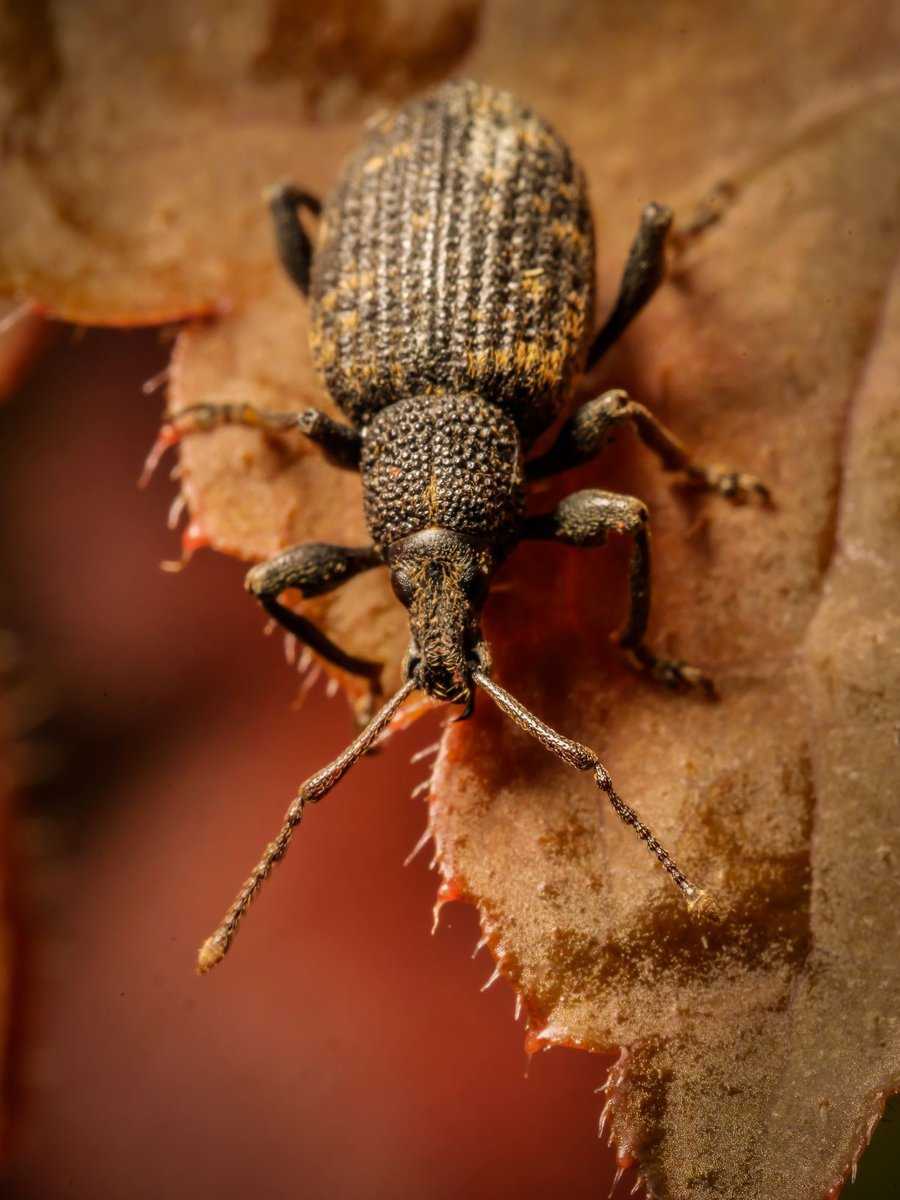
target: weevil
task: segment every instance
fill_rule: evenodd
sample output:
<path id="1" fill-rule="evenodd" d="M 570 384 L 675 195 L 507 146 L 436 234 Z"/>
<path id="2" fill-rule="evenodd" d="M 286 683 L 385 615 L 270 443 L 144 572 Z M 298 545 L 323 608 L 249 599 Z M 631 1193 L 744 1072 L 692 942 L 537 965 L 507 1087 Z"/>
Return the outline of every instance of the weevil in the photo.
<path id="1" fill-rule="evenodd" d="M 363 571 L 387 568 L 396 597 L 408 611 L 411 637 L 400 689 L 380 708 L 341 755 L 303 784 L 271 842 L 213 935 L 200 948 L 198 968 L 205 972 L 223 958 L 252 899 L 286 849 L 307 805 L 322 799 L 376 741 L 414 690 L 461 707 L 467 718 L 480 688 L 520 727 L 569 765 L 591 773 L 617 813 L 649 847 L 690 904 L 705 896 L 618 794 L 596 753 L 553 730 L 494 681 L 479 618 L 494 575 L 517 544 L 538 538 L 581 548 L 601 546 L 612 531 L 631 536 L 630 605 L 618 642 L 630 663 L 667 685 L 712 688 L 697 668 L 658 656 L 645 642 L 650 606 L 650 537 L 647 507 L 638 499 L 593 488 L 574 492 L 542 515 L 525 515 L 528 484 L 587 462 L 627 423 L 666 469 L 735 501 L 768 494 L 753 475 L 701 465 L 649 410 L 621 390 L 606 391 L 576 408 L 545 453 L 528 456 L 534 444 L 561 416 L 579 377 L 590 371 L 646 304 L 663 279 L 672 211 L 659 203 L 644 208 L 612 312 L 594 332 L 595 246 L 586 181 L 565 143 L 546 122 L 510 94 L 474 82 L 456 81 L 374 121 L 326 203 L 290 184 L 272 188 L 270 199 L 277 249 L 284 268 L 310 305 L 311 352 L 327 391 L 348 419 L 345 424 L 316 409 L 269 413 L 244 404 L 203 404 L 180 410 L 164 428 L 149 462 L 183 436 L 227 424 L 303 433 L 337 468 L 360 472 L 370 544 L 359 548 L 317 543 L 298 545 L 250 569 L 245 585 L 272 617 L 324 659 L 367 680 L 375 701 L 382 665 L 351 656 L 278 598 L 289 587 L 307 598 L 327 593 Z M 314 240 L 300 217 L 320 219 Z"/>

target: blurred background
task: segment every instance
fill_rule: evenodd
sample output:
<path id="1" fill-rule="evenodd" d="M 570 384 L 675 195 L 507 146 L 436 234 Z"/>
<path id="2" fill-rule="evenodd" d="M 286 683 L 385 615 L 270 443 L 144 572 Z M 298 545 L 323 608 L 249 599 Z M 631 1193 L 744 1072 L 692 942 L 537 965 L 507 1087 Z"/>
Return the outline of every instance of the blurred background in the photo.
<path id="1" fill-rule="evenodd" d="M 0 486 L 4 511 L 2 624 L 18 636 L 21 692 L 14 702 L 38 724 L 30 739 L 31 770 L 48 776 L 22 794 L 15 836 L 16 924 L 25 959 L 15 970 L 15 1041 L 6 1194 L 22 1198 L 299 1197 L 597 1196 L 608 1188 L 612 1162 L 594 1134 L 604 1061 L 559 1049 L 527 1063 L 507 984 L 479 991 L 493 969 L 486 952 L 471 958 L 479 935 L 472 909 L 448 904 L 436 937 L 428 935 L 437 879 L 428 869 L 429 846 L 408 868 L 401 865 L 425 828 L 424 802 L 408 796 L 428 767 L 408 760 L 439 733 L 433 716 L 391 739 L 308 818 L 286 863 L 276 872 L 226 965 L 202 980 L 193 973 L 194 954 L 276 826 L 295 786 L 345 744 L 351 722 L 344 698 L 326 699 L 322 683 L 293 711 L 298 678 L 284 662 L 280 637 L 264 638 L 261 614 L 242 589 L 243 565 L 202 550 L 181 575 L 163 573 L 158 563 L 178 556 L 177 537 L 165 528 L 172 488 L 162 470 L 147 493 L 134 483 L 158 425 L 159 398 L 141 396 L 141 385 L 164 367 L 170 347 L 155 332 L 74 334 L 65 328 L 26 386 L 0 412 Z"/>

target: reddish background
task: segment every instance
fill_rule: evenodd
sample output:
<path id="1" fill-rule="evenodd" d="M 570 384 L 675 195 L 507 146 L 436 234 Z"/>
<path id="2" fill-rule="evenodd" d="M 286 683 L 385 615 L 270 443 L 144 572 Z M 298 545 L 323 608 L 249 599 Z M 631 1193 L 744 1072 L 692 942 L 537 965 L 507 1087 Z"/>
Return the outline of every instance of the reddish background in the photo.
<path id="1" fill-rule="evenodd" d="M 164 575 L 157 566 L 179 550 L 164 521 L 174 488 L 162 470 L 147 494 L 135 490 L 135 477 L 157 427 L 161 399 L 141 396 L 140 385 L 164 366 L 168 349 L 158 333 L 64 333 L 26 388 L 0 415 L 0 485 L 7 520 L 2 534 L 6 581 L 0 622 L 20 633 L 35 677 L 53 690 L 55 715 L 45 733 L 63 756 L 57 774 L 29 801 L 26 912 L 30 959 L 20 992 L 20 1045 L 12 1164 L 7 1183 L 16 1196 L 50 1198 L 304 1197 L 604 1197 L 614 1167 L 594 1134 L 605 1061 L 557 1049 L 536 1058 L 526 1079 L 522 1027 L 513 1023 L 513 996 L 504 982 L 479 994 L 492 966 L 485 953 L 470 959 L 479 931 L 471 909 L 448 905 L 438 937 L 428 937 L 436 881 L 424 854 L 405 871 L 400 864 L 424 828 L 424 805 L 408 795 L 426 773 L 409 755 L 436 738 L 434 717 L 395 739 L 310 815 L 288 858 L 259 900 L 228 962 L 208 979 L 193 975 L 193 955 L 278 823 L 295 786 L 345 744 L 350 721 L 342 698 L 327 702 L 320 684 L 300 713 L 291 710 L 297 680 L 283 662 L 280 638 L 263 639 L 261 614 L 241 589 L 243 565 L 202 551 L 182 575 Z"/>

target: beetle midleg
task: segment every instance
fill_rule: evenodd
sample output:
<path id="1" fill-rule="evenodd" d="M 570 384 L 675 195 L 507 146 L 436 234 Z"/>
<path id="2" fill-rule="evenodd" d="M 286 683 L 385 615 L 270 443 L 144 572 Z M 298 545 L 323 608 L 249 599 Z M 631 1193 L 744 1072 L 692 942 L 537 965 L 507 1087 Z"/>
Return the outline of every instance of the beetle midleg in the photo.
<path id="1" fill-rule="evenodd" d="M 299 219 L 300 208 L 306 208 L 317 217 L 321 211 L 321 202 L 315 197 L 290 184 L 279 184 L 270 189 L 267 196 L 274 227 L 276 246 L 281 263 L 289 276 L 304 296 L 308 296 L 312 258 L 312 242 Z"/>
<path id="2" fill-rule="evenodd" d="M 345 547 L 324 543 L 306 543 L 291 548 L 271 559 L 252 567 L 246 577 L 245 586 L 258 599 L 265 610 L 286 629 L 319 655 L 339 668 L 369 681 L 372 703 L 380 696 L 382 664 L 350 655 L 335 644 L 307 618 L 285 606 L 277 598 L 282 592 L 290 588 L 298 590 L 303 598 L 311 598 L 332 591 L 357 574 L 384 564 L 372 547 Z"/>
<path id="3" fill-rule="evenodd" d="M 591 344 L 586 361 L 586 370 L 590 370 L 621 335 L 651 298 L 665 277 L 666 269 L 666 244 L 673 218 L 672 209 L 653 202 L 644 208 L 637 233 L 631 246 L 624 270 L 617 299 L 609 316 Z"/>
<path id="4" fill-rule="evenodd" d="M 754 495 L 766 502 L 770 501 L 769 489 L 756 476 L 717 466 L 697 464 L 681 442 L 654 417 L 646 407 L 632 400 L 625 391 L 617 389 L 606 392 L 581 406 L 561 429 L 559 437 L 548 453 L 527 465 L 528 479 L 536 479 L 577 466 L 596 456 L 608 441 L 616 428 L 626 422 L 630 422 L 645 445 L 657 455 L 664 470 L 682 472 L 691 486 L 716 492 L 730 500 L 742 502 Z"/>
<path id="5" fill-rule="evenodd" d="M 262 410 L 246 403 L 202 403 L 184 408 L 171 415 L 163 425 L 146 460 L 140 480 L 141 487 L 148 482 L 165 452 L 188 435 L 208 432 L 226 425 L 236 425 L 260 430 L 272 434 L 299 431 L 316 444 L 331 464 L 345 469 L 358 470 L 361 445 L 359 434 L 355 429 L 334 420 L 321 410 L 310 408 L 297 412 L 274 412 Z"/>
<path id="6" fill-rule="evenodd" d="M 710 695 L 714 695 L 713 682 L 698 669 L 680 661 L 659 657 L 644 644 L 650 612 L 651 591 L 649 514 L 646 506 L 636 498 L 595 489 L 585 489 L 565 497 L 551 513 L 531 517 L 524 522 L 522 538 L 551 540 L 579 547 L 603 546 L 610 531 L 632 537 L 632 550 L 629 573 L 629 610 L 624 627 L 614 638 L 634 668 L 646 671 L 655 679 L 671 687 L 684 685 L 701 687 Z"/>

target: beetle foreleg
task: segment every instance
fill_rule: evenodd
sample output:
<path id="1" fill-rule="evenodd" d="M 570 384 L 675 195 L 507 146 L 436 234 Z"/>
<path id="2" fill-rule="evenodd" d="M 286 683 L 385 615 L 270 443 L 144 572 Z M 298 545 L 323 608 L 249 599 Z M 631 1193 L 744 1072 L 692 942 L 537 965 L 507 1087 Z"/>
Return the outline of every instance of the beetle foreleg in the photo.
<path id="1" fill-rule="evenodd" d="M 609 532 L 630 535 L 633 544 L 629 574 L 629 612 L 623 629 L 614 636 L 631 665 L 670 687 L 699 686 L 711 697 L 715 695 L 712 681 L 698 669 L 682 661 L 661 658 L 644 644 L 650 613 L 651 590 L 649 513 L 645 505 L 636 498 L 594 489 L 588 489 L 571 494 L 561 501 L 553 512 L 529 518 L 524 525 L 522 538 L 552 540 L 580 547 L 603 546 Z"/>
<path id="2" fill-rule="evenodd" d="M 558 439 L 547 454 L 527 464 L 528 479 L 538 479 L 579 465 L 595 457 L 609 440 L 615 429 L 628 421 L 632 424 L 643 443 L 656 454 L 664 470 L 682 472 L 688 484 L 701 489 L 715 491 L 732 501 L 743 502 L 753 496 L 770 503 L 769 489 L 755 476 L 717 466 L 706 466 L 696 463 L 682 443 L 641 404 L 633 401 L 625 391 L 615 388 L 581 406 L 561 429 Z"/>
<path id="3" fill-rule="evenodd" d="M 272 559 L 257 565 L 248 572 L 245 583 L 248 590 L 258 599 L 265 610 L 286 629 L 321 657 L 341 669 L 368 680 L 370 687 L 370 711 L 381 694 L 380 680 L 382 664 L 350 655 L 333 642 L 307 618 L 287 607 L 277 599 L 289 587 L 298 590 L 303 598 L 311 598 L 332 591 L 357 574 L 384 564 L 372 547 L 353 548 L 321 543 L 308 543 L 293 547 Z"/>
<path id="4" fill-rule="evenodd" d="M 271 188 L 267 195 L 274 228 L 277 251 L 284 269 L 304 296 L 308 296 L 312 258 L 312 243 L 299 219 L 299 211 L 305 207 L 317 217 L 321 210 L 321 202 L 315 197 L 290 184 L 279 184 Z"/>

